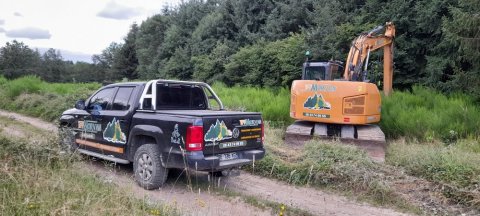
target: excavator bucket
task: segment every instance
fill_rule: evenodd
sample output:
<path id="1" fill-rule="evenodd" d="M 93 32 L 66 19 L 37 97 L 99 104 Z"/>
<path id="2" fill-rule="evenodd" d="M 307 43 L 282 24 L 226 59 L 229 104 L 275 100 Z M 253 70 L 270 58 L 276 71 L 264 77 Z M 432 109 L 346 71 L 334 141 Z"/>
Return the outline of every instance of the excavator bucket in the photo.
<path id="1" fill-rule="evenodd" d="M 287 144 L 298 148 L 303 146 L 307 141 L 313 139 L 321 139 L 340 140 L 340 143 L 348 144 L 356 146 L 361 149 L 366 151 L 369 157 L 375 161 L 380 162 L 384 162 L 385 158 L 386 142 L 384 134 L 378 125 L 333 125 L 322 123 L 318 123 L 307 121 L 296 121 L 286 129 L 285 140 Z"/>

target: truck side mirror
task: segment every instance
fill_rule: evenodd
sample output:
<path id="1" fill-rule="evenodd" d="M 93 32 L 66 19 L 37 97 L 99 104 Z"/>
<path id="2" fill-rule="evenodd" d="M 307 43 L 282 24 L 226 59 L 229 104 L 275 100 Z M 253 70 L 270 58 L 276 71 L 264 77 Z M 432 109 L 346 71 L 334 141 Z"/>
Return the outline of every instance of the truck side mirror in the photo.
<path id="1" fill-rule="evenodd" d="M 86 106 L 85 105 L 85 101 L 83 100 L 78 100 L 75 104 L 75 108 L 81 110 L 85 110 Z"/>

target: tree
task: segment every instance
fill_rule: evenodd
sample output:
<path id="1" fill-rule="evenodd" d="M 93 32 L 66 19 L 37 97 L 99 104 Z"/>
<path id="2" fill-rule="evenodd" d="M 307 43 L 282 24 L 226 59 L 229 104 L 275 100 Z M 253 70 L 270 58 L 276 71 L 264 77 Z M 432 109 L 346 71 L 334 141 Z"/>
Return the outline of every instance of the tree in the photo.
<path id="1" fill-rule="evenodd" d="M 138 78 L 138 73 L 137 68 L 138 64 L 138 60 L 136 52 L 136 39 L 138 31 L 138 26 L 135 22 L 134 24 L 132 24 L 129 32 L 124 39 L 124 43 L 120 49 L 115 57 L 113 64 L 113 72 L 114 70 L 113 77 L 114 79 L 125 78 L 132 80 Z"/>
<path id="2" fill-rule="evenodd" d="M 60 51 L 50 48 L 42 55 L 42 63 L 40 69 L 40 76 L 44 79 L 49 82 L 62 82 L 66 80 L 67 76 L 66 65 L 61 55 Z"/>
<path id="3" fill-rule="evenodd" d="M 168 56 L 162 49 L 163 44 L 164 46 L 165 34 L 167 29 L 170 23 L 168 17 L 161 15 L 156 15 L 145 21 L 140 25 L 136 40 L 136 50 L 138 61 L 138 69 L 139 76 L 145 79 L 152 79 L 158 77 L 159 71 L 163 69 L 162 60 Z"/>
<path id="4" fill-rule="evenodd" d="M 38 51 L 30 49 L 28 46 L 21 42 L 15 40 L 11 42 L 7 42 L 5 46 L 0 48 L 0 74 L 7 78 L 11 79 L 30 74 L 35 74 L 36 69 L 40 63 L 40 55 Z"/>

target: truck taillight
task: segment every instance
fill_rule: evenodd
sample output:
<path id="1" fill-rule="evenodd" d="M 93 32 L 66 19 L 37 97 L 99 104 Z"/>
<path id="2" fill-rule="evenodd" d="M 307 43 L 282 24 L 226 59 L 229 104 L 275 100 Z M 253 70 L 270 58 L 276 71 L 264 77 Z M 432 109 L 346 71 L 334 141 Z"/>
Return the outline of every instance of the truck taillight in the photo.
<path id="1" fill-rule="evenodd" d="M 201 126 L 189 126 L 187 129 L 187 131 L 185 147 L 187 151 L 199 151 L 203 150 L 203 127 Z"/>

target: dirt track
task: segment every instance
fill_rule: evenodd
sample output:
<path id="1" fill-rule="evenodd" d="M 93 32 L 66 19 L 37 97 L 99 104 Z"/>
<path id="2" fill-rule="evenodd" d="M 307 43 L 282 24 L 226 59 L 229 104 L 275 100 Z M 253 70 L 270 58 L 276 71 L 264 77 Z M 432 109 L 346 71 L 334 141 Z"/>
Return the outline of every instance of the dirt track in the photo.
<path id="1" fill-rule="evenodd" d="M 92 161 L 76 164 L 80 168 L 89 172 L 93 172 L 105 181 L 119 186 L 131 191 L 138 198 L 146 198 L 151 202 L 160 202 L 175 206 L 187 215 L 272 215 L 271 209 L 265 208 L 261 209 L 246 203 L 238 196 L 219 195 L 212 191 L 214 186 L 218 190 L 232 191 L 242 195 L 252 196 L 262 200 L 266 200 L 284 204 L 289 208 L 293 207 L 301 209 L 314 215 L 405 215 L 390 209 L 380 208 L 366 204 L 354 202 L 344 197 L 323 192 L 316 189 L 305 187 L 297 187 L 273 180 L 252 175 L 244 172 L 238 177 L 223 178 L 211 180 L 205 173 L 197 173 L 192 176 L 192 187 L 187 187 L 186 177 L 179 172 L 170 176 L 165 186 L 158 190 L 152 191 L 147 191 L 137 186 L 133 180 L 131 166 L 107 166 L 101 161 Z M 28 123 L 35 127 L 56 133 L 57 128 L 54 124 L 37 119 L 9 112 L 0 111 L 0 116 L 5 116 L 23 122 Z M 22 131 L 12 132 L 14 126 L 3 132 L 14 136 Z"/>

